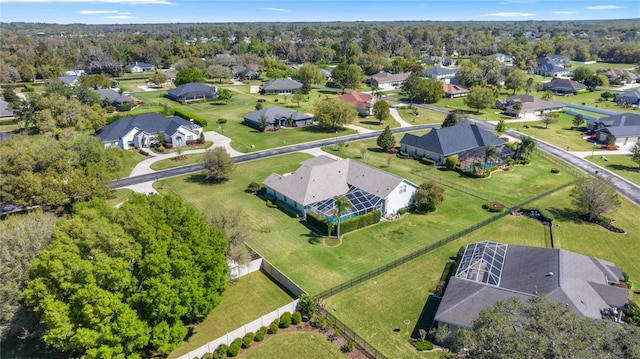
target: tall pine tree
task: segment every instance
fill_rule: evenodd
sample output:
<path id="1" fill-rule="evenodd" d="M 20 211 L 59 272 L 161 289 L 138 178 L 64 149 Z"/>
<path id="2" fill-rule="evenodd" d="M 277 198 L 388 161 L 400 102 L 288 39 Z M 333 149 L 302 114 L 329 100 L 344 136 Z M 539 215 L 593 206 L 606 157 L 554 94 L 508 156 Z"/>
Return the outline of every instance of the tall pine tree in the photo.
<path id="1" fill-rule="evenodd" d="M 386 126 L 384 130 L 377 139 L 377 145 L 383 149 L 383 150 L 388 151 L 392 148 L 395 147 L 396 141 L 391 131 L 389 126 Z"/>

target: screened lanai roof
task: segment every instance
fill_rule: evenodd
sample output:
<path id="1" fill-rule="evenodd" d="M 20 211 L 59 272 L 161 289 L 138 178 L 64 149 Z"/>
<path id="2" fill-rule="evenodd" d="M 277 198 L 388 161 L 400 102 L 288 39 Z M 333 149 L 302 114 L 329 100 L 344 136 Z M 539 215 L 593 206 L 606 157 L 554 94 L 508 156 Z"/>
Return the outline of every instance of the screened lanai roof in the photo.
<path id="1" fill-rule="evenodd" d="M 356 187 L 350 185 L 348 192 L 344 195 L 353 206 L 345 212 L 342 217 L 347 217 L 354 213 L 362 214 L 378 208 L 381 206 L 383 199 Z M 314 203 L 309 206 L 309 209 L 314 212 L 321 215 L 326 218 L 332 217 L 336 206 L 334 198 L 330 198 Z"/>
<path id="2" fill-rule="evenodd" d="M 508 245 L 485 241 L 469 244 L 466 249 L 455 277 L 498 286 L 500 283 L 505 257 Z"/>

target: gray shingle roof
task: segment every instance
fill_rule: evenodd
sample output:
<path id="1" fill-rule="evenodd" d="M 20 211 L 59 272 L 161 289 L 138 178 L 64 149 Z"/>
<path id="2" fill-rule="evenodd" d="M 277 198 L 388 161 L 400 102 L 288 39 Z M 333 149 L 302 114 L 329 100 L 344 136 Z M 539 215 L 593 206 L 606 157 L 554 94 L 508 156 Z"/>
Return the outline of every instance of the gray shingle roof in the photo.
<path id="1" fill-rule="evenodd" d="M 161 132 L 171 135 L 174 134 L 177 129 L 182 126 L 193 128 L 199 128 L 201 127 L 177 116 L 165 117 L 157 113 L 148 113 L 130 117 L 124 118 L 102 127 L 96 131 L 96 135 L 103 141 L 116 141 L 134 129 L 151 134 Z"/>
<path id="2" fill-rule="evenodd" d="M 418 136 L 411 134 L 405 134 L 400 143 L 422 149 L 445 156 L 453 155 L 467 150 L 490 145 L 496 146 L 503 145 L 504 141 L 490 132 L 479 128 L 476 124 L 463 123 L 452 126 L 439 129 L 435 129 L 422 136 Z"/>
<path id="3" fill-rule="evenodd" d="M 458 68 L 447 68 L 439 66 L 430 69 L 426 69 L 424 72 L 424 77 L 432 77 L 449 76 L 453 76 L 458 72 Z"/>
<path id="4" fill-rule="evenodd" d="M 514 95 L 504 99 L 496 101 L 500 104 L 505 107 L 511 106 L 516 102 L 522 102 L 522 111 L 532 111 L 554 109 L 565 107 L 563 103 L 549 100 L 545 100 L 529 95 L 520 94 L 522 95 Z"/>
<path id="5" fill-rule="evenodd" d="M 570 89 L 574 91 L 585 90 L 589 87 L 583 84 L 569 79 L 561 78 L 555 78 L 548 82 L 543 84 L 543 90 L 551 90 L 566 89 Z"/>
<path id="6" fill-rule="evenodd" d="M 394 74 L 383 71 L 380 72 L 369 77 L 369 80 L 374 80 L 380 83 L 397 82 L 401 82 L 405 80 L 411 74 L 409 73 L 402 73 Z"/>
<path id="7" fill-rule="evenodd" d="M 215 87 L 211 87 L 201 83 L 189 83 L 182 85 L 168 91 L 168 94 L 177 98 L 205 97 L 209 98 L 216 96 L 217 90 Z"/>
<path id="8" fill-rule="evenodd" d="M 298 89 L 302 87 L 302 83 L 295 81 L 291 79 L 278 79 L 266 82 L 263 86 L 263 89 L 267 91 L 280 90 L 285 90 Z"/>
<path id="9" fill-rule="evenodd" d="M 601 318 L 603 311 L 613 307 L 624 307 L 628 302 L 628 290 L 611 284 L 616 284 L 623 279 L 621 270 L 609 262 L 564 250 L 516 245 L 508 244 L 499 285 L 493 285 L 456 277 L 451 278 L 434 319 L 438 321 L 470 328 L 473 321 L 484 308 L 494 305 L 497 300 L 517 297 L 524 300 L 536 295 L 547 295 L 549 300 L 565 303 L 582 317 Z"/>
<path id="10" fill-rule="evenodd" d="M 334 160 L 326 156 L 319 156 L 302 163 L 300 168 L 288 175 L 271 174 L 264 182 L 264 184 L 296 202 L 305 206 L 323 200 L 347 193 L 351 185 L 382 198 L 386 198 L 404 179 L 352 160 Z"/>
<path id="11" fill-rule="evenodd" d="M 134 99 L 128 95 L 124 94 L 125 93 L 121 94 L 119 92 L 112 89 L 99 89 L 93 91 L 97 93 L 100 95 L 100 100 L 102 101 L 108 98 L 112 100 L 114 102 L 119 103 L 134 102 Z"/>
<path id="12" fill-rule="evenodd" d="M 594 123 L 595 128 L 600 128 L 601 130 L 603 125 L 607 131 L 617 137 L 632 136 L 640 136 L 640 115 L 632 113 L 623 113 L 621 114 L 596 119 L 588 122 Z"/>
<path id="13" fill-rule="evenodd" d="M 10 117 L 14 115 L 12 110 L 10 106 L 9 108 L 9 103 L 3 100 L 0 100 L 0 117 Z"/>
<path id="14" fill-rule="evenodd" d="M 259 123 L 262 115 L 266 116 L 268 122 L 271 124 L 275 123 L 276 119 L 288 119 L 290 116 L 294 121 L 299 120 L 304 120 L 313 118 L 313 116 L 311 115 L 298 112 L 294 112 L 284 108 L 275 106 L 275 107 L 263 108 L 263 109 L 252 112 L 245 115 L 244 118 L 255 122 Z"/>

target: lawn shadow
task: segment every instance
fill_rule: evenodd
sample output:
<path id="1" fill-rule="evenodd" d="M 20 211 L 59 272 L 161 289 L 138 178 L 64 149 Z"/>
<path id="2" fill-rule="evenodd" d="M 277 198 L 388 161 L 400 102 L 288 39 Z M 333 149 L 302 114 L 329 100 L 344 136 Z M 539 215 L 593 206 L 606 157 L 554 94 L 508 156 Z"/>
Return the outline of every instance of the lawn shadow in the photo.
<path id="1" fill-rule="evenodd" d="M 640 172 L 640 167 L 630 167 L 625 165 L 617 164 L 605 164 L 604 167 L 609 168 L 613 170 L 620 171 L 639 172 Z"/>
<path id="2" fill-rule="evenodd" d="M 219 182 L 213 181 L 207 179 L 204 174 L 200 173 L 196 173 L 188 176 L 185 181 L 189 183 L 194 183 L 204 185 L 213 185 L 220 184 L 226 182 L 226 181 Z"/>
<path id="3" fill-rule="evenodd" d="M 382 149 L 378 147 L 370 147 L 372 148 L 367 148 L 368 151 L 376 153 L 382 153 L 386 152 Z"/>
<path id="4" fill-rule="evenodd" d="M 428 298 L 414 327 L 411 334 L 411 338 L 420 339 L 420 334 L 419 330 L 423 329 L 428 332 L 434 324 L 434 319 L 441 300 L 441 298 L 431 294 Z"/>
<path id="5" fill-rule="evenodd" d="M 552 207 L 546 209 L 553 214 L 556 218 L 560 218 L 578 224 L 583 223 L 583 222 L 579 217 L 580 213 L 570 208 L 559 208 Z"/>
<path id="6" fill-rule="evenodd" d="M 305 227 L 309 230 L 307 233 L 300 234 L 300 238 L 301 237 L 307 238 L 308 243 L 312 245 L 322 244 L 323 242 L 323 237 L 318 231 L 311 227 L 305 222 L 300 223 L 304 223 Z"/>
<path id="7" fill-rule="evenodd" d="M 366 125 L 377 126 L 382 124 L 379 121 L 375 121 L 366 120 L 358 122 L 363 125 Z"/>
<path id="8" fill-rule="evenodd" d="M 333 95 L 337 93 L 341 93 L 343 91 L 340 89 L 330 90 L 326 90 L 327 89 L 323 90 L 318 90 L 318 93 L 323 94 L 329 94 Z"/>

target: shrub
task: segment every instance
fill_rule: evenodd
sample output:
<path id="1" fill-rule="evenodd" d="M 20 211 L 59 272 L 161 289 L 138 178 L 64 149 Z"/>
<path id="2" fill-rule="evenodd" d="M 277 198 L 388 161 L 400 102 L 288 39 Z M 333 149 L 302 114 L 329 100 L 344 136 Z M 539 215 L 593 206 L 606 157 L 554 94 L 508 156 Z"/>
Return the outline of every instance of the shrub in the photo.
<path id="1" fill-rule="evenodd" d="M 408 207 L 405 207 L 398 209 L 397 214 L 399 215 L 403 215 L 409 211 L 409 208 Z"/>
<path id="2" fill-rule="evenodd" d="M 412 157 L 410 156 L 405 153 L 400 151 L 400 152 L 397 153 L 396 156 L 401 159 L 408 159 Z"/>
<path id="3" fill-rule="evenodd" d="M 278 331 L 279 325 L 279 321 L 277 318 L 275 321 L 271 323 L 268 330 L 268 334 L 276 334 Z"/>
<path id="4" fill-rule="evenodd" d="M 379 222 L 381 218 L 381 213 L 378 209 L 370 212 L 341 222 L 341 234 L 349 232 L 375 224 Z"/>
<path id="5" fill-rule="evenodd" d="M 263 326 L 256 332 L 256 333 L 254 337 L 254 341 L 259 342 L 263 340 L 267 332 L 267 327 Z"/>
<path id="6" fill-rule="evenodd" d="M 324 235 L 330 235 L 331 230 L 332 226 L 326 219 L 312 212 L 308 211 L 306 214 L 306 221 L 308 225 L 314 228 Z M 307 314 L 313 314 L 312 312 Z"/>
<path id="7" fill-rule="evenodd" d="M 505 205 L 499 202 L 489 201 L 482 205 L 482 208 L 490 212 L 500 212 L 504 211 L 505 207 Z"/>
<path id="8" fill-rule="evenodd" d="M 234 357 L 238 355 L 240 351 L 242 344 L 242 339 L 240 338 L 236 338 L 231 344 L 228 348 L 227 352 L 227 356 L 230 357 Z"/>
<path id="9" fill-rule="evenodd" d="M 34 89 L 33 85 L 28 84 L 24 84 L 24 89 L 28 92 L 33 92 L 35 91 L 35 87 Z"/>
<path id="10" fill-rule="evenodd" d="M 219 118 L 216 122 L 219 124 L 224 124 L 228 121 L 227 120 L 223 118 Z"/>
<path id="11" fill-rule="evenodd" d="M 118 112 L 127 112 L 131 110 L 133 106 L 131 103 L 127 103 L 123 104 L 117 105 L 117 108 Z"/>
<path id="12" fill-rule="evenodd" d="M 555 167 L 551 169 L 551 173 L 557 174 L 560 173 L 560 169 L 559 168 L 555 168 Z"/>
<path id="13" fill-rule="evenodd" d="M 310 317 L 312 317 L 314 314 L 317 308 L 317 304 L 318 304 L 317 300 L 307 293 L 303 293 L 299 298 L 299 303 L 298 303 L 302 311 Z"/>
<path id="14" fill-rule="evenodd" d="M 277 200 L 276 203 L 276 207 L 289 216 L 293 218 L 297 218 L 299 216 L 299 212 L 293 207 L 287 203 L 283 202 L 284 201 Z"/>
<path id="15" fill-rule="evenodd" d="M 279 207 L 270 200 L 267 200 L 266 202 L 266 206 L 270 208 L 277 208 Z"/>
<path id="16" fill-rule="evenodd" d="M 259 191 L 263 188 L 263 185 L 260 184 L 256 182 L 251 182 L 248 186 L 245 192 L 250 193 L 255 193 Z"/>
<path id="17" fill-rule="evenodd" d="M 200 359 L 213 359 L 213 353 L 208 353 L 210 352 L 206 353 L 202 356 L 202 358 Z"/>
<path id="18" fill-rule="evenodd" d="M 297 325 L 301 323 L 302 321 L 302 316 L 300 312 L 299 311 L 295 311 L 297 312 L 294 312 L 291 318 L 291 320 L 293 325 Z"/>
<path id="19" fill-rule="evenodd" d="M 228 350 L 229 346 L 223 343 L 216 348 L 216 349 L 213 354 L 213 359 L 223 359 L 227 357 Z"/>
<path id="20" fill-rule="evenodd" d="M 315 317 L 315 319 L 314 326 L 319 329 L 324 331 L 325 330 L 326 330 L 327 325 L 326 321 L 324 317 L 320 315 L 319 315 Z"/>
<path id="21" fill-rule="evenodd" d="M 249 332 L 243 337 L 242 342 L 242 348 L 249 348 L 254 340 L 254 333 L 250 332 Z"/>
<path id="22" fill-rule="evenodd" d="M 174 115 L 181 117 L 187 120 L 189 120 L 193 119 L 193 122 L 198 125 L 202 127 L 206 127 L 208 123 L 206 119 L 199 115 L 185 110 L 181 108 L 176 108 L 171 110 L 175 111 L 174 112 Z"/>
<path id="23" fill-rule="evenodd" d="M 344 349 L 344 351 L 348 353 L 353 351 L 354 350 L 356 345 L 354 341 L 348 341 L 345 345 L 343 349 Z"/>
<path id="24" fill-rule="evenodd" d="M 256 102 L 255 108 L 256 110 L 260 110 L 264 107 L 263 103 L 258 102 L 257 104 Z"/>
<path id="25" fill-rule="evenodd" d="M 458 162 L 458 158 L 455 156 L 451 156 L 447 157 L 445 162 L 446 168 L 450 170 L 454 170 L 455 169 Z"/>
<path id="26" fill-rule="evenodd" d="M 116 108 L 112 106 L 105 106 L 104 108 L 106 112 L 107 113 L 111 113 L 115 112 Z"/>
<path id="27" fill-rule="evenodd" d="M 142 149 L 140 149 L 138 150 L 139 154 L 140 154 L 144 156 L 148 156 L 149 154 L 148 152 Z"/>
<path id="28" fill-rule="evenodd" d="M 430 342 L 426 340 L 416 340 L 418 341 L 413 341 L 412 344 L 418 351 L 432 350 L 433 348 L 433 344 Z"/>
<path id="29" fill-rule="evenodd" d="M 291 314 L 290 312 L 286 312 L 281 315 L 280 320 L 279 327 L 282 328 L 289 328 L 292 322 Z"/>
<path id="30" fill-rule="evenodd" d="M 435 165 L 435 161 L 431 159 L 424 157 L 420 157 L 420 162 L 422 162 L 424 164 L 431 166 Z"/>

